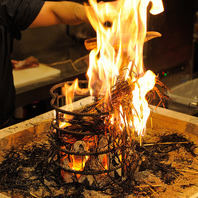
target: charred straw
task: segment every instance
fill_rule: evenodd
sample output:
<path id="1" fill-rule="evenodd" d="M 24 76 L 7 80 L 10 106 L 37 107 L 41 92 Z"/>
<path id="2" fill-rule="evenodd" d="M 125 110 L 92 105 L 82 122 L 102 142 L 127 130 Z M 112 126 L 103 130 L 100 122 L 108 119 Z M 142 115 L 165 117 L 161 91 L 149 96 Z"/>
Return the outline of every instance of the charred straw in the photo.
<path id="1" fill-rule="evenodd" d="M 82 184 L 75 184 L 79 187 L 77 189 L 74 184 L 73 192 L 69 191 L 72 184 L 66 184 L 57 173 L 59 171 L 57 167 L 50 159 L 53 152 L 53 146 L 49 143 L 55 140 L 50 140 L 50 136 L 48 144 L 35 144 L 31 147 L 27 148 L 23 147 L 19 149 L 11 149 L 6 152 L 4 159 L 0 165 L 0 184 L 1 190 L 9 192 L 12 194 L 20 194 L 24 197 L 31 197 L 32 190 L 36 192 L 41 189 L 46 192 L 41 197 L 64 197 L 66 195 L 71 196 L 78 195 L 83 198 L 82 194 L 84 187 L 89 189 L 91 187 L 87 187 Z M 127 174 L 125 180 L 113 178 L 109 181 L 109 184 L 97 190 L 100 190 L 115 197 L 121 194 L 139 193 L 148 194 L 150 193 L 149 187 L 143 190 L 135 187 L 144 184 L 136 180 L 135 175 L 137 171 L 139 172 L 147 170 L 159 177 L 165 184 L 171 184 L 177 178 L 180 173 L 169 164 L 163 163 L 163 162 L 168 160 L 170 151 L 176 150 L 182 147 L 188 152 L 194 155 L 194 144 L 186 139 L 185 137 L 175 134 L 168 135 L 164 134 L 158 142 L 173 142 L 177 143 L 181 141 L 189 142 L 185 144 L 173 144 L 177 146 L 170 144 L 164 145 L 168 148 L 165 153 L 161 151 L 165 149 L 158 143 L 148 148 L 143 146 L 141 148 L 138 143 L 135 144 L 133 153 L 131 155 L 127 165 Z M 56 191 L 61 190 L 58 196 L 53 193 Z M 47 191 L 50 195 L 47 196 Z"/>

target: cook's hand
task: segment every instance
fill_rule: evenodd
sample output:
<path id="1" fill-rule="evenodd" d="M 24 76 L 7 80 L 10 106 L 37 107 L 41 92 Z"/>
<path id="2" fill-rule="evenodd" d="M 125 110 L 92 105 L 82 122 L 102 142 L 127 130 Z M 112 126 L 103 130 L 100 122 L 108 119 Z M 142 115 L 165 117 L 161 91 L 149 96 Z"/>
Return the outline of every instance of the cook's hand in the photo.
<path id="1" fill-rule="evenodd" d="M 45 1 L 45 2 L 41 10 L 34 21 L 33 22 L 30 27 L 34 27 L 49 26 L 58 24 L 62 24 L 75 25 L 85 22 L 88 23 L 89 21 L 85 10 L 85 6 L 81 4 L 73 2 L 67 1 L 59 1 L 55 2 L 51 1 Z"/>
<path id="2" fill-rule="evenodd" d="M 88 23 L 89 23 L 89 19 L 87 18 L 87 14 L 85 8 L 85 6 L 80 5 L 76 7 L 75 12 L 76 17 L 83 22 Z"/>
<path id="3" fill-rule="evenodd" d="M 107 2 L 99 2 L 98 4 L 96 0 L 90 0 L 89 3 L 90 3 L 89 6 L 84 7 L 86 8 L 87 17 L 88 17 L 90 22 L 95 30 L 97 29 L 97 24 L 100 23 L 104 25 L 105 25 L 107 21 L 111 23 L 114 19 L 119 18 L 117 17 L 118 13 L 117 9 L 120 2 L 119 0 L 115 1 Z"/>

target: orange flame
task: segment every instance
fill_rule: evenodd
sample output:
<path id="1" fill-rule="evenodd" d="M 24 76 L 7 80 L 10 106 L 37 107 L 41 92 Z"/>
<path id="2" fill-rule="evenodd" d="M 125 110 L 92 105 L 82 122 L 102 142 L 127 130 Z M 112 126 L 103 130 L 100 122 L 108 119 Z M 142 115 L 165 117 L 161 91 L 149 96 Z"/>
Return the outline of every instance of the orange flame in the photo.
<path id="1" fill-rule="evenodd" d="M 66 110 L 71 111 L 73 110 L 72 102 L 74 97 L 75 92 L 76 93 L 80 95 L 86 94 L 89 91 L 86 89 L 81 89 L 79 86 L 78 79 L 75 79 L 72 84 L 73 85 L 67 85 L 69 84 L 65 83 L 62 89 L 63 94 L 66 96 Z"/>
<path id="2" fill-rule="evenodd" d="M 135 110 L 132 114 L 134 115 L 132 124 L 138 134 L 142 134 L 145 129 L 147 119 L 150 112 L 145 97 L 146 93 L 154 87 L 155 83 L 155 75 L 149 70 L 144 76 L 143 58 L 143 45 L 146 37 L 147 7 L 150 1 L 140 0 L 121 0 L 109 3 L 103 3 L 99 4 L 94 0 L 89 0 L 91 8 L 87 7 L 87 14 L 91 24 L 97 33 L 97 48 L 92 50 L 90 54 L 89 67 L 87 74 L 89 77 L 89 88 L 92 95 L 105 94 L 107 100 L 109 100 L 111 87 L 115 84 L 117 77 L 121 74 L 121 70 L 125 66 L 125 72 L 122 72 L 122 74 L 125 79 L 130 78 L 133 82 L 137 80 L 137 83 L 133 92 L 133 105 Z M 161 0 L 152 0 L 152 7 L 150 11 L 153 14 L 157 14 L 163 11 L 163 5 Z M 121 123 L 126 122 L 126 119 L 120 116 Z M 138 79 L 137 76 L 143 76 Z M 108 22 L 108 26 L 104 25 Z M 132 70 L 132 72 L 128 72 Z"/>
<path id="3" fill-rule="evenodd" d="M 65 96 L 66 104 L 66 111 L 73 111 L 73 107 L 72 103 L 74 98 L 74 94 L 77 93 L 78 95 L 82 95 L 87 94 L 88 90 L 88 89 L 84 88 L 86 89 L 81 89 L 79 86 L 78 79 L 75 79 L 72 84 L 73 85 L 70 85 L 66 83 L 64 85 L 62 88 L 62 92 L 66 97 Z M 66 114 L 64 114 L 65 121 L 64 122 L 60 122 L 59 125 L 60 128 L 64 128 L 68 126 L 70 126 L 70 124 L 65 120 L 70 120 L 74 117 L 73 116 Z"/>
<path id="4" fill-rule="evenodd" d="M 121 123 L 126 122 L 129 127 L 133 127 L 135 131 L 137 131 L 140 136 L 145 130 L 146 122 L 150 112 L 145 96 L 147 92 L 153 88 L 155 84 L 155 76 L 153 72 L 149 71 L 145 73 L 143 63 L 143 47 L 146 36 L 147 28 L 146 26 L 147 22 L 147 8 L 150 1 L 152 4 L 150 11 L 151 14 L 157 14 L 163 11 L 163 4 L 161 0 L 118 0 L 113 2 L 103 3 L 99 3 L 95 0 L 89 0 L 90 6 L 86 6 L 86 12 L 91 24 L 96 31 L 97 35 L 97 47 L 90 52 L 89 59 L 89 67 L 87 73 L 89 80 L 89 90 L 91 94 L 96 97 L 103 95 L 105 98 L 107 105 L 111 99 L 111 89 L 117 80 L 118 76 L 126 80 L 130 79 L 130 82 L 135 82 L 135 87 L 132 93 L 133 95 L 133 99 L 132 104 L 135 110 L 131 113 L 134 117 L 129 119 L 122 108 L 116 113 L 120 118 L 118 119 Z M 68 100 L 68 104 L 72 102 L 71 98 L 73 97 L 74 90 L 79 90 L 77 86 L 77 79 L 71 87 L 66 86 L 65 90 Z M 119 115 L 121 111 L 123 115 Z"/>
<path id="5" fill-rule="evenodd" d="M 143 59 L 143 47 L 146 35 L 147 29 L 146 25 L 147 21 L 147 8 L 150 1 L 148 0 L 119 0 L 108 3 L 97 3 L 96 0 L 89 0 L 90 6 L 86 6 L 87 15 L 91 24 L 96 31 L 97 35 L 97 47 L 90 52 L 89 59 L 89 67 L 87 73 L 89 80 L 89 92 L 96 97 L 104 95 L 107 105 L 111 99 L 111 89 L 116 83 L 118 76 L 134 84 L 134 88 L 131 94 L 132 95 L 131 108 L 127 109 L 120 106 L 118 110 L 109 116 L 109 122 L 117 127 L 113 135 L 117 134 L 115 143 L 119 145 L 119 138 L 122 134 L 121 132 L 126 129 L 128 135 L 128 139 L 132 138 L 131 132 L 137 131 L 138 135 L 143 135 L 146 127 L 146 123 L 150 113 L 149 107 L 145 97 L 148 91 L 150 91 L 155 85 L 155 74 L 151 71 L 144 72 Z M 76 79 L 70 87 L 67 83 L 62 90 L 65 93 L 66 97 L 67 110 L 71 111 L 73 110 L 71 105 L 75 92 L 82 94 L 88 91 L 86 90 L 80 89 L 78 85 L 78 79 Z M 86 162 L 89 157 L 87 156 L 71 156 L 71 161 L 70 168 L 77 170 L 83 170 Z M 152 6 L 150 13 L 157 14 L 163 11 L 163 5 L 161 0 L 151 0 Z M 108 157 L 105 155 L 102 161 L 103 168 L 108 170 Z M 122 161 L 122 155 L 118 156 Z M 65 126 L 64 123 L 59 123 Z"/>
<path id="6" fill-rule="evenodd" d="M 106 169 L 107 171 L 108 167 L 108 160 L 107 155 L 104 155 L 102 162 L 102 164 L 105 170 Z"/>
<path id="7" fill-rule="evenodd" d="M 133 104 L 135 108 L 136 111 L 133 112 L 134 117 L 133 118 L 134 122 L 133 123 L 135 129 L 137 130 L 138 134 L 139 135 L 143 135 L 146 125 L 147 120 L 150 114 L 150 109 L 148 106 L 148 104 L 145 97 L 148 91 L 149 91 L 154 87 L 155 83 L 155 75 L 152 71 L 148 70 L 143 77 L 139 78 L 134 90 L 133 91 Z"/>
<path id="8" fill-rule="evenodd" d="M 110 91 L 112 87 L 116 82 L 118 75 L 122 75 L 125 79 L 130 78 L 134 83 L 137 79 L 137 83 L 133 92 L 133 105 L 136 111 L 132 113 L 134 116 L 132 125 L 139 134 L 142 134 L 145 128 L 146 122 L 150 112 L 145 97 L 146 93 L 154 87 L 155 83 L 155 75 L 149 70 L 144 76 L 143 58 L 143 45 L 146 37 L 147 9 L 150 0 L 120 0 L 109 3 L 97 3 L 96 0 L 89 0 L 89 3 L 92 9 L 87 6 L 87 15 L 93 27 L 97 33 L 97 48 L 90 51 L 89 67 L 87 74 L 89 78 L 89 88 L 92 95 L 104 94 L 108 102 L 111 95 Z M 161 0 L 151 0 L 152 4 L 152 7 L 150 11 L 153 14 L 157 14 L 163 11 L 163 5 Z M 120 116 L 121 124 L 125 121 L 125 117 Z M 144 77 L 138 79 L 139 75 Z"/>
<path id="9" fill-rule="evenodd" d="M 92 8 L 87 7 L 87 14 L 91 24 L 97 33 L 97 48 L 91 51 L 90 56 L 89 62 L 90 66 L 86 74 L 89 76 L 89 88 L 91 89 L 91 93 L 95 94 L 96 83 L 100 85 L 100 93 L 109 94 L 111 87 L 115 84 L 117 76 L 120 74 L 120 69 L 124 66 L 126 69 L 125 77 L 129 77 L 127 71 L 129 71 L 132 64 L 136 66 L 134 69 L 136 74 L 142 74 L 144 70 L 143 67 L 143 45 L 145 38 L 146 34 L 147 8 L 149 1 L 143 0 L 121 0 L 109 3 L 101 3 L 97 4 L 96 0 L 88 0 Z M 150 11 L 151 13 L 156 14 L 163 11 L 163 6 L 161 0 L 152 0 L 153 5 Z M 105 25 L 108 21 L 109 26 Z"/>

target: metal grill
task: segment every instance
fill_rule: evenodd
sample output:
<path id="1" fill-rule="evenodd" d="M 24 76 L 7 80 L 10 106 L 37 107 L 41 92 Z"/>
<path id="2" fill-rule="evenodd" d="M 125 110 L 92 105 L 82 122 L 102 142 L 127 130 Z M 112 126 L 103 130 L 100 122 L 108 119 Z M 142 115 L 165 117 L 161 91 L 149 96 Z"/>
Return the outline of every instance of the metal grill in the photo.
<path id="1" fill-rule="evenodd" d="M 66 111 L 61 105 L 65 100 L 65 96 L 63 95 L 61 90 L 65 83 L 61 83 L 54 86 L 50 89 L 50 93 L 52 97 L 51 104 L 55 111 L 55 116 L 52 122 L 52 127 L 56 134 L 56 138 L 58 139 L 58 143 L 57 148 L 59 161 L 58 166 L 60 166 L 63 177 L 68 177 L 64 174 L 69 175 L 70 178 L 74 176 L 73 181 L 77 181 L 80 175 L 91 175 L 95 178 L 96 175 L 111 176 L 115 176 L 116 171 L 118 176 L 123 175 L 124 160 L 126 156 L 125 152 L 126 148 L 123 143 L 124 140 L 114 136 L 110 135 L 109 131 L 109 127 L 105 124 L 110 112 L 106 111 L 102 112 L 87 113 L 86 111 L 80 111 L 84 113 L 79 113 L 79 111 Z M 87 81 L 79 81 L 79 85 L 82 87 L 87 87 Z M 78 161 L 78 165 L 75 165 L 76 161 Z M 73 82 L 68 82 L 66 83 L 70 84 Z"/>

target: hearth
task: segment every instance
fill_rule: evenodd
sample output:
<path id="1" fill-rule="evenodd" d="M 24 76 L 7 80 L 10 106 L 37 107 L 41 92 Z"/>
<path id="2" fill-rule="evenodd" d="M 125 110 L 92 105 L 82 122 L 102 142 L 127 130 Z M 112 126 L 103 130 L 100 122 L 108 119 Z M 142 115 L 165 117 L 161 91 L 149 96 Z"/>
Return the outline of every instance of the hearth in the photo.
<path id="1" fill-rule="evenodd" d="M 165 111 L 169 116 L 163 114 L 162 110 L 157 110 L 161 114 L 155 113 L 157 107 L 151 106 L 149 102 L 157 94 L 161 103 L 168 97 L 165 92 L 167 88 L 150 69 L 145 72 L 143 61 L 143 46 L 149 35 L 146 28 L 146 13 L 148 2 L 135 0 L 133 4 L 127 1 L 118 1 L 111 4 L 99 4 L 95 1 L 89 0 L 90 8 L 86 7 L 87 14 L 91 24 L 97 32 L 97 44 L 89 54 L 88 82 L 76 80 L 56 85 L 50 89 L 52 97 L 51 104 L 54 110 L 49 129 L 47 133 L 48 139 L 38 139 L 38 146 L 33 142 L 18 149 L 11 149 L 6 152 L 4 160 L 1 164 L 0 181 L 4 191 L 8 190 L 11 195 L 23 192 L 23 196 L 44 197 L 86 197 L 85 191 L 100 191 L 100 195 L 121 196 L 135 196 L 166 197 L 171 193 L 178 197 L 178 191 L 188 194 L 186 188 L 197 183 L 198 179 L 194 174 L 197 174 L 197 152 L 196 148 L 197 142 L 197 120 L 180 114 L 180 120 L 175 113 Z M 150 11 L 153 15 L 163 11 L 163 1 L 152 1 L 153 5 Z M 83 97 L 78 103 L 77 109 L 73 102 L 74 96 Z M 2 142 L 6 144 L 12 138 L 6 137 Z M 38 124 L 32 128 L 35 136 Z M 16 135 L 16 143 L 22 136 Z M 161 34 L 154 32 L 156 37 Z M 86 104 L 81 103 L 86 100 Z M 62 107 L 63 102 L 66 106 Z M 193 174 L 189 176 L 192 170 Z"/>
<path id="2" fill-rule="evenodd" d="M 152 112 L 147 124 L 147 130 L 145 135 L 142 139 L 142 146 L 141 148 L 137 138 L 136 148 L 134 151 L 134 157 L 131 162 L 133 162 L 128 173 L 121 177 L 117 173 L 113 176 L 108 173 L 102 173 L 102 180 L 110 184 L 103 187 L 104 183 L 97 186 L 93 182 L 91 186 L 89 182 L 92 181 L 88 175 L 84 175 L 80 172 L 71 173 L 76 174 L 79 181 L 74 180 L 71 184 L 61 180 L 61 171 L 58 165 L 51 160 L 52 154 L 60 151 L 52 150 L 46 140 L 46 136 L 48 136 L 50 130 L 55 131 L 51 127 L 54 111 L 49 112 L 45 114 L 3 130 L 0 131 L 2 136 L 0 140 L 1 148 L 1 153 L 4 157 L 6 149 L 9 157 L 1 163 L 1 174 L 3 170 L 4 172 L 1 176 L 1 192 L 13 197 L 17 191 L 27 196 L 40 197 L 63 197 L 63 192 L 68 196 L 83 196 L 81 197 L 96 196 L 101 197 L 105 196 L 110 197 L 116 194 L 120 196 L 124 195 L 125 197 L 138 196 L 168 197 L 166 195 L 172 193 L 172 197 L 182 197 L 191 196 L 197 192 L 196 181 L 197 172 L 195 168 L 197 161 L 197 157 L 193 157 L 189 151 L 184 152 L 184 145 L 190 145 L 193 141 L 195 144 L 194 153 L 198 153 L 196 147 L 198 143 L 197 133 L 198 125 L 198 118 L 158 107 L 150 106 Z M 75 110 L 90 104 L 93 98 L 87 97 L 73 103 Z M 160 168 L 164 168 L 161 170 L 168 170 L 169 177 L 165 177 L 164 183 L 159 177 L 162 171 L 153 172 L 145 167 Z M 41 181 L 39 188 L 35 189 L 30 184 L 37 181 Z M 12 187 L 12 195 L 3 190 L 6 185 Z M 170 162 L 166 161 L 164 157 L 160 159 L 159 157 L 166 156 L 171 151 L 169 158 Z M 5 178 L 10 179 L 11 183 L 6 183 Z M 17 175 L 24 177 L 17 181 Z M 21 184 L 24 190 L 17 189 Z M 175 182 L 165 183 L 171 181 L 168 179 L 174 179 Z M 172 150 L 178 147 L 180 152 Z M 112 178 L 110 182 L 107 182 L 108 178 Z M 173 167 L 177 167 L 175 173 Z M 78 176 L 79 173 L 81 176 L 81 180 Z M 55 138 L 57 133 L 53 133 Z M 10 165 L 6 165 L 6 160 Z M 4 132 L 8 134 L 3 136 Z M 84 176 L 88 178 L 83 180 Z M 159 139 L 163 139 L 160 143 Z M 181 154 L 181 158 L 177 157 Z M 164 165 L 160 163 L 164 161 Z M 179 170 L 179 175 L 176 174 Z M 12 186 L 17 184 L 17 187 Z M 53 174 L 51 174 L 53 167 Z M 11 172 L 6 172 L 8 170 Z"/>

